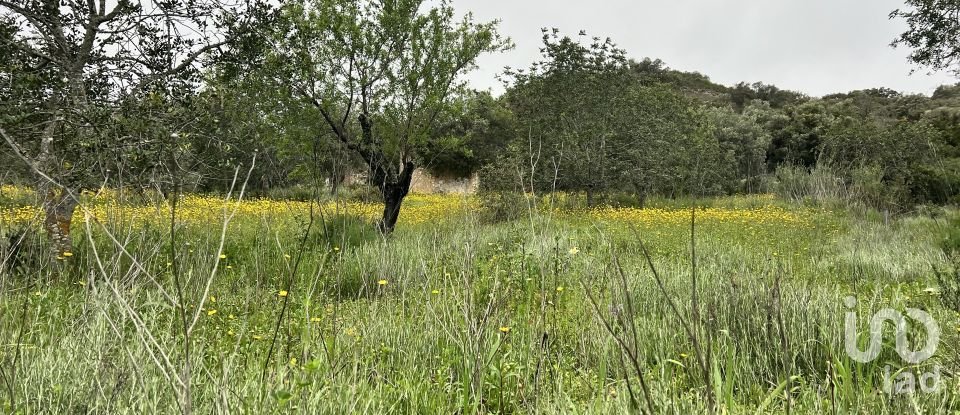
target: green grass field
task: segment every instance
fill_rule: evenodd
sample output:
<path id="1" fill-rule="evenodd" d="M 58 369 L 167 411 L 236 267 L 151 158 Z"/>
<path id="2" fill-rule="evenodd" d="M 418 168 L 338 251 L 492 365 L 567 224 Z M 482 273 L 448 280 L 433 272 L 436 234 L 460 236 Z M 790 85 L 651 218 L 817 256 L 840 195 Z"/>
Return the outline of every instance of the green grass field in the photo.
<path id="1" fill-rule="evenodd" d="M 947 413 L 960 411 L 960 385 L 954 375 L 959 360 L 958 313 L 945 306 L 935 272 L 950 265 L 940 246 L 956 213 L 949 210 L 885 219 L 883 215 L 795 205 L 769 197 L 738 197 L 684 202 L 654 201 L 645 209 L 523 208 L 521 219 L 495 223 L 485 220 L 478 201 L 459 196 L 410 196 L 395 233 L 384 241 L 369 222 L 378 207 L 359 203 L 311 203 L 259 200 L 237 202 L 210 197 L 186 197 L 177 214 L 171 243 L 171 211 L 164 205 L 118 203 L 91 197 L 73 221 L 74 251 L 58 260 L 46 255 L 41 238 L 33 235 L 0 280 L 0 409 L 17 413 L 403 413 L 803 413 Z M 940 324 L 937 354 L 919 364 L 905 363 L 894 350 L 894 327 L 887 327 L 880 357 L 868 363 L 855 362 L 844 349 L 845 299 L 855 295 L 860 348 L 866 348 L 869 317 L 882 308 L 925 310 Z M 889 395 L 883 391 L 885 372 L 924 374 L 939 367 L 939 390 Z M 36 221 L 27 193 L 1 198 L 0 225 L 5 238 Z M 908 337 L 915 350 L 926 338 L 913 322 Z"/>

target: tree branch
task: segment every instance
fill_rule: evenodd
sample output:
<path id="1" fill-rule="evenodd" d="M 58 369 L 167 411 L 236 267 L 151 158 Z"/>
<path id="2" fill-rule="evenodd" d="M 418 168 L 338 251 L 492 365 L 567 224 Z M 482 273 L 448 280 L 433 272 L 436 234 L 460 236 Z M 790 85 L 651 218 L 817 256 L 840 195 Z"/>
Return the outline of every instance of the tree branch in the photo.
<path id="1" fill-rule="evenodd" d="M 220 47 L 226 44 L 226 41 L 221 41 L 215 43 L 206 45 L 200 48 L 189 55 L 178 65 L 165 71 L 155 73 L 144 77 L 133 89 L 135 92 L 141 90 L 149 84 L 165 77 L 177 74 L 183 71 L 192 64 L 204 54 L 209 51 Z"/>

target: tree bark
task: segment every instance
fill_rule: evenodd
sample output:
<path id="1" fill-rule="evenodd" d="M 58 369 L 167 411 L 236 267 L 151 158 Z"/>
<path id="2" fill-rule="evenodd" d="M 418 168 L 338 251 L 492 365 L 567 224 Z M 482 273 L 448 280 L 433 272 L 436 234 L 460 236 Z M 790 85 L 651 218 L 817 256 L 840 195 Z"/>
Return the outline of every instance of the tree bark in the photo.
<path id="1" fill-rule="evenodd" d="M 52 252 L 58 257 L 62 258 L 65 253 L 72 253 L 73 246 L 70 231 L 73 215 L 76 209 L 78 203 L 71 193 L 65 190 L 46 190 L 42 207 L 45 215 L 44 226 L 50 240 Z"/>
<path id="2" fill-rule="evenodd" d="M 392 233 L 398 220 L 402 203 L 409 191 L 415 166 L 412 162 L 408 161 L 405 164 L 396 181 L 383 181 L 379 183 L 384 203 L 384 208 L 381 220 L 378 223 L 378 230 L 385 235 Z"/>
<path id="3" fill-rule="evenodd" d="M 58 187 L 51 177 L 61 179 L 57 160 L 54 155 L 55 133 L 63 122 L 63 116 L 58 108 L 52 119 L 45 128 L 41 136 L 40 150 L 34 166 L 37 183 L 37 194 L 42 197 L 41 208 L 44 213 L 44 227 L 50 242 L 50 250 L 53 256 L 62 259 L 65 253 L 72 252 L 73 246 L 70 231 L 73 215 L 78 203 L 74 196 L 79 194 L 79 188 L 69 192 L 67 188 Z"/>

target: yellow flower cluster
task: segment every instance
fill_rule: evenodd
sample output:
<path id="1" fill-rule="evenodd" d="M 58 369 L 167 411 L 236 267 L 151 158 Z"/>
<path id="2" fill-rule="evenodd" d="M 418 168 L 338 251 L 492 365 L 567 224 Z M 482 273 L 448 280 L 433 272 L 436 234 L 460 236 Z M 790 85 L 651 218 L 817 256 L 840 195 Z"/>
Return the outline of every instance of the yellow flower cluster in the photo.
<path id="1" fill-rule="evenodd" d="M 811 222 L 813 213 L 809 211 L 794 211 L 775 206 L 768 205 L 761 207 L 749 209 L 719 208 L 702 208 L 696 210 L 696 222 L 701 223 L 707 222 L 736 223 L 745 225 L 780 224 L 805 225 Z M 643 225 L 688 224 L 691 220 L 691 210 L 687 209 L 631 208 L 620 208 L 602 207 L 590 211 L 589 215 L 593 218 L 599 220 L 628 222 Z"/>
<path id="2" fill-rule="evenodd" d="M 33 223 L 40 223 L 43 217 L 39 209 L 33 206 L 18 206 L 20 207 L 4 208 L 0 208 L 0 228 L 10 229 L 12 226 Z"/>
<path id="3" fill-rule="evenodd" d="M 17 200 L 31 199 L 35 197 L 35 192 L 31 189 L 25 187 L 10 185 L 0 185 L 0 197 L 8 199 Z"/>
<path id="4" fill-rule="evenodd" d="M 381 204 L 349 201 L 330 201 L 317 205 L 310 202 L 264 199 L 226 200 L 221 197 L 190 194 L 183 196 L 178 204 L 177 219 L 186 224 L 203 224 L 220 223 L 235 211 L 237 220 L 261 219 L 275 221 L 296 217 L 305 218 L 313 208 L 315 214 L 330 217 L 336 215 L 348 215 L 373 220 L 380 218 L 383 209 Z M 809 209 L 787 209 L 771 204 L 773 196 L 761 195 L 750 199 L 759 203 L 750 208 L 745 206 L 701 208 L 696 211 L 697 223 L 713 223 L 755 225 L 787 225 L 804 227 L 813 223 L 816 212 Z M 77 210 L 75 221 L 81 221 L 86 211 L 102 222 L 129 225 L 148 223 L 166 223 L 170 217 L 169 205 L 164 203 L 152 204 L 135 204 L 121 202 L 115 190 L 105 189 L 95 193 L 85 193 L 83 207 Z M 559 210 L 555 213 L 578 219 L 633 223 L 639 226 L 655 226 L 689 224 L 691 210 L 680 208 L 651 208 L 599 207 L 588 210 Z M 472 196 L 411 194 L 404 201 L 399 221 L 401 225 L 412 225 L 448 219 L 464 212 L 476 211 L 479 207 L 478 199 Z M 0 228 L 28 224 L 37 225 L 42 222 L 42 213 L 35 205 L 21 206 L 0 206 Z M 33 199 L 33 191 L 22 187 L 5 185 L 0 188 L 5 200 L 22 202 Z"/>
<path id="5" fill-rule="evenodd" d="M 453 214 L 478 210 L 480 205 L 477 199 L 471 196 L 434 194 L 412 194 L 405 199 L 400 215 L 399 223 L 417 224 L 447 217 Z M 376 218 L 382 213 L 382 205 L 374 205 L 377 209 Z"/>
<path id="6" fill-rule="evenodd" d="M 331 201 L 318 205 L 302 201 L 288 201 L 265 199 L 247 199 L 238 203 L 234 200 L 228 201 L 220 197 L 197 195 L 186 195 L 178 202 L 177 215 L 179 221 L 190 224 L 201 224 L 220 223 L 235 210 L 237 219 L 261 218 L 268 219 L 278 219 L 307 216 L 312 208 L 317 215 L 323 214 L 328 217 L 335 215 L 349 215 L 373 220 L 379 218 L 383 210 L 382 205 L 377 203 Z M 83 206 L 77 209 L 74 220 L 81 221 L 87 211 L 94 218 L 103 222 L 132 224 L 168 222 L 170 218 L 169 204 L 143 204 L 137 205 L 119 202 L 113 192 L 101 193 L 97 198 L 85 198 Z M 399 221 L 401 225 L 418 224 L 446 218 L 452 214 L 476 208 L 477 204 L 473 198 L 460 196 L 412 194 L 405 199 Z M 0 206 L 0 227 L 28 224 L 39 224 L 43 216 L 39 208 L 32 206 Z M 29 190 L 12 186 L 5 186 L 3 191 L 24 192 Z"/>

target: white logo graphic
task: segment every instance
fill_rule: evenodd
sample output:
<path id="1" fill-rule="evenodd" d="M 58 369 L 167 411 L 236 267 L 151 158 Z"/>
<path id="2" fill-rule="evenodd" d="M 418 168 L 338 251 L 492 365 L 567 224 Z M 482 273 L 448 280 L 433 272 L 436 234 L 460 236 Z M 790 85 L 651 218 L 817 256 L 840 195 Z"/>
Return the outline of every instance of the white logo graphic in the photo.
<path id="1" fill-rule="evenodd" d="M 845 316 L 845 348 L 848 355 L 854 360 L 861 363 L 870 363 L 879 357 L 883 343 L 883 327 L 885 322 L 891 322 L 895 327 L 895 338 L 896 350 L 903 361 L 909 364 L 916 365 L 925 361 L 934 355 L 939 343 L 940 331 L 938 323 L 927 313 L 922 310 L 911 308 L 906 308 L 906 315 L 924 326 L 927 336 L 924 347 L 918 350 L 911 350 L 907 336 L 907 319 L 898 311 L 888 308 L 883 309 L 874 314 L 870 321 L 870 336 L 867 350 L 860 350 L 858 345 L 857 314 L 855 310 L 858 301 L 853 297 L 847 297 L 844 302 L 848 310 Z M 888 393 L 912 393 L 916 391 L 916 374 L 905 369 L 896 372 L 895 379 L 891 379 L 891 367 L 887 365 L 884 372 L 884 390 Z M 935 366 L 932 372 L 920 374 L 920 389 L 928 393 L 937 391 L 939 384 L 939 366 Z"/>

